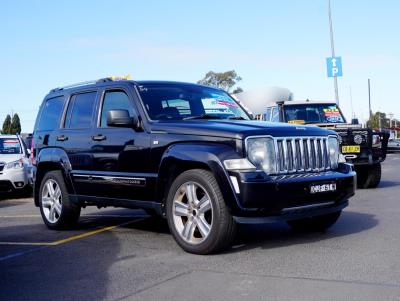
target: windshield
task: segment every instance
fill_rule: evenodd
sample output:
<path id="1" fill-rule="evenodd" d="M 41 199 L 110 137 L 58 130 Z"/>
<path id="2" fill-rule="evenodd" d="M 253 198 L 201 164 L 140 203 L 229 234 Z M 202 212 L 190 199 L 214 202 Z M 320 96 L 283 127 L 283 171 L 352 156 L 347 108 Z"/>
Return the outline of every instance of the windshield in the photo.
<path id="1" fill-rule="evenodd" d="M 248 120 L 250 119 L 246 112 L 228 94 L 223 91 L 211 88 L 201 86 L 182 84 L 143 84 L 138 87 L 139 92 L 150 119 L 155 120 L 171 120 L 194 119 L 239 119 Z"/>
<path id="2" fill-rule="evenodd" d="M 298 105 L 286 105 L 284 108 L 285 119 L 288 123 L 301 124 L 328 123 L 345 123 L 345 120 L 339 109 L 336 104 L 300 104 Z"/>
<path id="3" fill-rule="evenodd" d="M 16 138 L 0 138 L 0 154 L 20 154 L 22 153 L 22 149 L 19 140 Z"/>

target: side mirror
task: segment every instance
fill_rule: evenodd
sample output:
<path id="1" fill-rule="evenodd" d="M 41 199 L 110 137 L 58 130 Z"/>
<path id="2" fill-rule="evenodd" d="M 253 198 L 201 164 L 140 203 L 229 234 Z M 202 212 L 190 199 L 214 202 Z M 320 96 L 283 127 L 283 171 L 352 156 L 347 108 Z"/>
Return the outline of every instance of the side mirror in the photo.
<path id="1" fill-rule="evenodd" d="M 107 112 L 107 125 L 113 127 L 131 127 L 136 128 L 138 123 L 138 121 L 136 117 L 130 117 L 128 110 L 111 110 Z"/>
<path id="2" fill-rule="evenodd" d="M 31 155 L 31 150 L 30 149 L 26 149 L 27 158 L 28 157 Z"/>

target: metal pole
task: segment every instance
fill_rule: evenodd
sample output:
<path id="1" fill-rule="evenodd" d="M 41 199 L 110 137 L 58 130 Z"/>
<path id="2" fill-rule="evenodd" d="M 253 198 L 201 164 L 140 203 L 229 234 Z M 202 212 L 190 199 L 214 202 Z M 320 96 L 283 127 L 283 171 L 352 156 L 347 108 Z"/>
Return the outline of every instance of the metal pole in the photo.
<path id="1" fill-rule="evenodd" d="M 333 29 L 331 11 L 331 4 L 330 0 L 328 0 L 328 10 L 330 29 L 330 35 L 331 49 L 332 57 L 335 57 L 334 40 L 333 33 Z M 334 76 L 334 82 L 335 100 L 338 105 L 339 105 L 339 94 L 338 89 L 337 76 Z"/>
<path id="2" fill-rule="evenodd" d="M 389 113 L 388 115 L 390 119 L 389 124 L 390 122 L 390 128 L 392 128 L 392 121 L 394 114 L 393 113 Z"/>
<path id="3" fill-rule="evenodd" d="M 381 131 L 381 115 L 380 111 L 378 115 L 379 119 L 379 131 Z"/>
<path id="4" fill-rule="evenodd" d="M 370 85 L 370 79 L 368 79 L 368 89 L 369 105 L 369 115 L 370 125 L 372 121 L 372 116 L 371 101 Z"/>
<path id="5" fill-rule="evenodd" d="M 353 108 L 352 92 L 351 86 L 349 86 L 350 98 L 351 109 L 352 119 L 356 117 L 355 116 Z"/>

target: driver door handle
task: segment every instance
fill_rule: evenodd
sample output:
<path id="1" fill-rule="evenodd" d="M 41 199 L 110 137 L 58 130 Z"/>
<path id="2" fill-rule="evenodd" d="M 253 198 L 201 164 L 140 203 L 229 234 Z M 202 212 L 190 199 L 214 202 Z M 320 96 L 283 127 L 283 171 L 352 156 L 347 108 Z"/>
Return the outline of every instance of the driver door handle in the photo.
<path id="1" fill-rule="evenodd" d="M 106 136 L 99 134 L 101 135 L 92 136 L 92 140 L 97 141 L 99 141 L 106 140 Z"/>

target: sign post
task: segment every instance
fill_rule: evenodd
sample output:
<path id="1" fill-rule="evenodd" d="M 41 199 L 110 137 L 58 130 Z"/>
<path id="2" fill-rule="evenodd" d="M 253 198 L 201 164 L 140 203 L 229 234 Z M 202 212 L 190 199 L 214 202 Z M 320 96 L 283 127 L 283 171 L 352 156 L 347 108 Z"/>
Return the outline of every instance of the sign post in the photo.
<path id="1" fill-rule="evenodd" d="M 328 0 L 328 14 L 329 18 L 330 34 L 331 47 L 332 59 L 337 59 L 335 56 L 334 40 L 333 29 L 332 21 L 331 8 L 331 0 Z M 335 99 L 337 105 L 339 105 L 339 94 L 338 89 L 337 76 L 333 76 L 334 81 Z M 335 60 L 334 62 L 336 65 L 337 61 Z M 328 71 L 328 77 L 329 75 L 329 69 Z M 331 71 L 335 71 L 337 70 L 333 70 Z M 331 63 L 333 63 L 332 60 Z"/>

